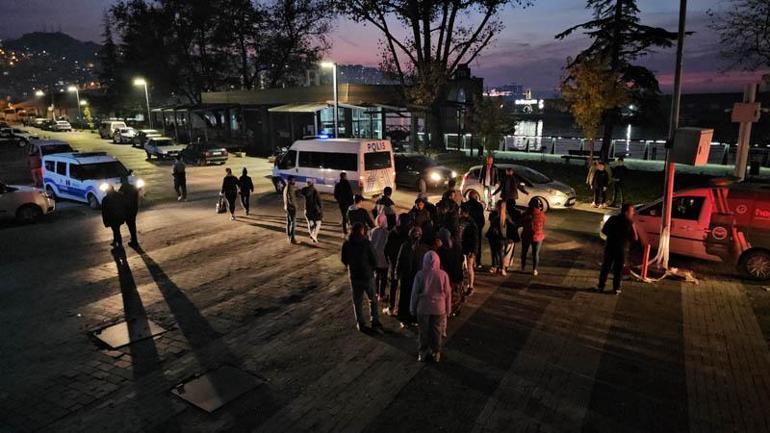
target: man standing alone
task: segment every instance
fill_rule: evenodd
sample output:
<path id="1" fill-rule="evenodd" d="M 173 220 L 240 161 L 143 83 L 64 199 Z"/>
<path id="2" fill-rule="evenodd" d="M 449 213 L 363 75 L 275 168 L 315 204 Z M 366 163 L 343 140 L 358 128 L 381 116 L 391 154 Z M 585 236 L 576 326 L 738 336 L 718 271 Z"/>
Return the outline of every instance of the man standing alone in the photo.
<path id="1" fill-rule="evenodd" d="M 177 200 L 182 201 L 186 200 L 187 191 L 186 184 L 186 166 L 182 160 L 180 155 L 178 155 L 173 166 L 172 172 L 174 180 L 174 188 L 177 194 Z"/>
<path id="2" fill-rule="evenodd" d="M 482 167 L 479 173 L 479 178 L 481 182 L 483 189 L 485 204 L 487 209 L 492 209 L 493 198 L 495 187 L 498 183 L 498 173 L 496 165 L 494 163 L 494 159 L 493 155 L 489 154 L 486 159 L 486 163 Z"/>
<path id="3" fill-rule="evenodd" d="M 284 188 L 283 193 L 284 211 L 285 209 L 287 220 L 286 227 L 286 231 L 289 243 L 296 244 L 297 242 L 295 238 L 296 216 L 296 199 L 295 176 L 288 176 L 288 182 Z"/>
<path id="4" fill-rule="evenodd" d="M 348 214 L 347 215 L 348 209 L 354 202 L 352 188 L 348 180 L 345 172 L 341 172 L 339 182 L 335 185 L 334 192 L 334 197 L 338 204 L 342 218 L 342 222 L 343 234 L 347 236 Z"/>
<path id="5" fill-rule="evenodd" d="M 138 212 L 139 193 L 137 188 L 129 182 L 127 177 L 123 176 L 121 179 L 121 185 L 119 191 L 123 196 L 125 207 L 125 220 L 130 233 L 130 241 L 128 245 L 133 248 L 138 248 L 138 242 L 136 226 L 136 219 Z"/>
<path id="6" fill-rule="evenodd" d="M 612 168 L 613 182 L 613 196 L 611 206 L 614 207 L 618 205 L 622 205 L 625 199 L 624 192 L 624 180 L 627 173 L 627 169 L 624 164 L 624 157 L 618 157 L 616 166 Z"/>
<path id="7" fill-rule="evenodd" d="M 635 209 L 631 204 L 627 203 L 622 205 L 620 214 L 610 217 L 607 221 L 602 229 L 602 233 L 606 235 L 606 241 L 603 262 L 601 268 L 598 285 L 596 291 L 603 292 L 610 269 L 612 269 L 613 275 L 613 294 L 621 294 L 620 290 L 622 274 L 624 267 L 627 247 L 629 242 L 638 240 L 638 235 L 634 226 Z"/>

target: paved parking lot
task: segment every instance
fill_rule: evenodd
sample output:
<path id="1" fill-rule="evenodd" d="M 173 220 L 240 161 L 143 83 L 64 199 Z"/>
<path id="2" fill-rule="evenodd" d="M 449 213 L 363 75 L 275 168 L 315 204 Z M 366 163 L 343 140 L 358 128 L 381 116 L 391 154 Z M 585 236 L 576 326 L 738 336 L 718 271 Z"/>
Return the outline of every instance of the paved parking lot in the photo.
<path id="1" fill-rule="evenodd" d="M 115 254 L 97 213 L 78 205 L 35 226 L 0 226 L 0 407 L 0 432 L 397 432 L 402 431 L 497 432 L 770 432 L 770 353 L 751 299 L 767 295 L 762 285 L 740 281 L 728 273 L 708 272 L 708 266 L 695 264 L 702 278 L 698 285 L 666 280 L 654 285 L 627 282 L 621 297 L 592 293 L 601 247 L 594 237 L 597 215 L 580 212 L 554 212 L 550 214 L 540 277 L 515 272 L 506 279 L 485 274 L 461 315 L 451 320 L 444 361 L 436 365 L 416 363 L 415 335 L 388 318 L 384 335 L 368 336 L 355 331 L 345 273 L 337 257 L 341 238 L 335 206 L 327 200 L 320 244 L 291 245 L 286 242 L 279 199 L 265 178 L 270 166 L 263 160 L 244 158 L 258 182 L 253 214 L 233 222 L 213 210 L 222 167 L 191 167 L 191 200 L 182 204 L 173 201 L 169 167 L 146 161 L 141 151 L 94 140 L 83 133 L 68 135 L 77 148 L 107 148 L 149 183 L 149 202 L 139 216 L 141 250 Z M 213 413 L 204 412 L 170 393 L 179 383 L 228 365 L 249 374 L 259 385 Z M 91 332 L 124 321 L 134 324 L 155 322 L 168 332 L 113 350 L 96 341 Z"/>

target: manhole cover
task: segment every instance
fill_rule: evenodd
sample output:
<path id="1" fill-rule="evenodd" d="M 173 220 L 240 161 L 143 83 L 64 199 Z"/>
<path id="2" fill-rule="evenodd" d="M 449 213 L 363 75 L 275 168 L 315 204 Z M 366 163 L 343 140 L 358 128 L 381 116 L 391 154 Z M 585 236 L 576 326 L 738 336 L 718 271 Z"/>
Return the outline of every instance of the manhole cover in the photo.
<path id="1" fill-rule="evenodd" d="M 170 391 L 175 395 L 192 404 L 210 413 L 215 411 L 221 407 L 257 386 L 260 381 L 255 377 L 232 366 L 224 366 L 181 384 Z"/>
<path id="2" fill-rule="evenodd" d="M 166 330 L 154 322 L 149 320 L 134 320 L 126 322 L 122 322 L 94 331 L 92 335 L 113 349 L 119 348 L 135 342 L 156 336 L 166 332 Z"/>

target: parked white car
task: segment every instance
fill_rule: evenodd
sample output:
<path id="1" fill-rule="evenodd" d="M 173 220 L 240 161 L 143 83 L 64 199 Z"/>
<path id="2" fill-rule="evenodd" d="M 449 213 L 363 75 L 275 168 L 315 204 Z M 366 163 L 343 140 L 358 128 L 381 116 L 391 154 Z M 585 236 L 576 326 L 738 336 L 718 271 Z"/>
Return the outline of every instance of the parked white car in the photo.
<path id="1" fill-rule="evenodd" d="M 113 136 L 113 143 L 118 144 L 130 144 L 136 136 L 138 132 L 134 128 L 130 127 L 125 127 L 117 130 L 117 131 Z"/>
<path id="2" fill-rule="evenodd" d="M 67 121 L 62 120 L 58 120 L 50 126 L 52 131 L 64 132 L 68 132 L 72 131 L 72 127 L 70 123 Z"/>
<path id="3" fill-rule="evenodd" d="M 181 151 L 185 149 L 186 145 L 175 144 L 171 138 L 167 137 L 149 137 L 143 146 L 147 156 L 148 161 L 153 156 L 159 159 L 173 158 L 180 154 Z"/>
<path id="4" fill-rule="evenodd" d="M 515 175 L 519 178 L 526 193 L 520 192 L 517 206 L 526 206 L 532 198 L 537 197 L 543 204 L 543 210 L 569 208 L 575 205 L 576 199 L 576 194 L 574 189 L 568 185 L 553 179 L 538 171 L 521 165 L 504 164 L 495 164 L 499 170 L 497 179 L 502 179 L 505 174 L 505 170 L 509 167 L 513 168 Z M 468 198 L 469 190 L 475 190 L 483 201 L 484 197 L 483 187 L 478 177 L 482 166 L 474 166 L 464 175 L 461 190 L 464 198 Z M 492 201 L 497 201 L 497 194 Z"/>
<path id="5" fill-rule="evenodd" d="M 28 186 L 12 185 L 7 185 L 0 181 L 0 219 L 15 219 L 21 222 L 29 223 L 34 222 L 44 215 L 53 212 L 55 208 L 55 202 L 40 189 Z"/>

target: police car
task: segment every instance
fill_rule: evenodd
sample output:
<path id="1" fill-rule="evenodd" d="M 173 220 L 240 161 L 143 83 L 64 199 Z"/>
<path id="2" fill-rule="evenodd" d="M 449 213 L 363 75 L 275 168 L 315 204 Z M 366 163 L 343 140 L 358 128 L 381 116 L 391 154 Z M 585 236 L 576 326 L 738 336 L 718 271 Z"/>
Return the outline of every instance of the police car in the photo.
<path id="1" fill-rule="evenodd" d="M 125 175 L 131 183 L 139 189 L 140 195 L 144 194 L 144 181 L 132 175 L 132 170 L 128 170 L 119 160 L 102 152 L 92 152 L 88 153 L 62 153 L 43 156 L 43 181 L 46 192 L 52 197 L 72 200 L 87 203 L 91 208 L 96 209 L 100 206 L 110 184 L 117 190 L 120 186 L 120 178 Z"/>

